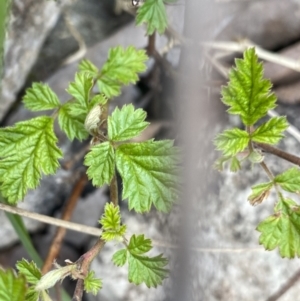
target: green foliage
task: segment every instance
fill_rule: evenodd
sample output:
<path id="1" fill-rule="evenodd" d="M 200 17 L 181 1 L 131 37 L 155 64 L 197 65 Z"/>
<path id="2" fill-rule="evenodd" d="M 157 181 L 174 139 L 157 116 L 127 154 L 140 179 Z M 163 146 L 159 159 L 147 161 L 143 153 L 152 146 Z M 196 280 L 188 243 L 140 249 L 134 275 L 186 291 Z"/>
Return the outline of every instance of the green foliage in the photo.
<path id="1" fill-rule="evenodd" d="M 54 109 L 59 107 L 60 106 L 60 102 L 57 96 L 51 89 L 47 84 L 37 83 L 33 83 L 32 88 L 27 89 L 23 101 L 26 108 L 32 111 L 41 111 Z"/>
<path id="2" fill-rule="evenodd" d="M 95 278 L 94 276 L 94 272 L 90 270 L 87 276 L 84 280 L 84 290 L 88 293 L 92 293 L 93 295 L 97 295 L 98 291 L 102 288 L 102 283 L 101 279 Z"/>
<path id="3" fill-rule="evenodd" d="M 240 115 L 242 120 L 245 125 L 250 126 L 256 123 L 260 119 L 265 116 L 268 110 L 275 108 L 276 96 L 270 92 L 272 85 L 270 81 L 266 79 L 263 79 L 263 65 L 259 62 L 254 48 L 249 48 L 244 53 L 244 59 L 235 59 L 236 68 L 232 68 L 229 74 L 229 85 L 222 88 L 222 101 L 229 106 L 228 112 L 232 114 L 236 114 Z"/>
<path id="4" fill-rule="evenodd" d="M 80 63 L 78 67 L 80 71 L 89 73 L 92 77 L 96 77 L 98 75 L 99 71 L 99 69 L 90 61 L 86 59 L 83 59 Z"/>
<path id="5" fill-rule="evenodd" d="M 298 193 L 300 192 L 300 172 L 299 168 L 295 167 L 293 167 L 282 173 L 278 175 L 274 178 L 274 182 L 280 185 L 282 189 L 283 189 L 289 192 Z"/>
<path id="6" fill-rule="evenodd" d="M 273 250 L 278 246 L 281 257 L 293 258 L 296 256 L 300 257 L 300 231 L 299 227 L 300 221 L 300 208 L 293 200 L 287 199 L 281 199 L 275 207 L 274 214 L 263 221 L 258 225 L 257 230 L 261 233 L 259 241 L 267 250 Z"/>
<path id="7" fill-rule="evenodd" d="M 98 186 L 102 186 L 106 183 L 109 184 L 112 178 L 115 171 L 115 153 L 112 145 L 108 142 L 105 142 L 92 147 L 90 151 L 85 157 L 84 164 L 89 167 L 87 171 L 88 178 L 92 180 L 93 185 Z"/>
<path id="8" fill-rule="evenodd" d="M 22 260 L 17 262 L 16 267 L 18 269 L 19 273 L 20 274 L 25 276 L 28 283 L 35 285 L 36 285 L 41 278 L 42 276 L 41 272 L 33 261 L 29 263 L 27 260 L 23 259 Z"/>
<path id="9" fill-rule="evenodd" d="M 145 256 L 145 254 L 152 249 L 151 240 L 145 238 L 144 235 L 133 235 L 130 239 L 127 249 L 122 249 L 117 252 L 113 255 L 113 261 L 115 265 L 119 266 L 123 266 L 127 261 L 129 269 L 128 276 L 129 281 L 137 285 L 144 283 L 149 287 L 156 287 L 161 284 L 163 280 L 167 277 L 168 270 L 164 268 L 168 263 L 167 259 L 164 258 L 161 253 L 159 256 L 151 257 Z"/>
<path id="10" fill-rule="evenodd" d="M 123 144 L 116 149 L 116 165 L 123 181 L 123 199 L 128 198 L 129 206 L 129 210 L 133 209 L 138 212 L 145 212 L 150 210 L 152 203 L 158 211 L 168 212 L 177 197 L 176 162 L 177 158 L 176 154 L 176 150 L 173 146 L 173 142 L 168 140 L 156 141 L 151 140 L 141 143 L 129 143 Z"/>
<path id="11" fill-rule="evenodd" d="M 99 221 L 103 228 L 103 233 L 101 237 L 106 241 L 114 240 L 115 239 L 122 238 L 125 234 L 127 229 L 126 225 L 121 225 L 121 219 L 120 210 L 119 206 L 116 206 L 112 203 L 107 203 L 105 206 L 105 211 L 100 221 Z"/>
<path id="12" fill-rule="evenodd" d="M 107 61 L 103 66 L 98 77 L 97 83 L 100 91 L 102 93 L 109 98 L 119 95 L 121 92 L 121 85 L 127 85 L 131 83 L 135 84 L 138 79 L 137 73 L 143 72 L 146 69 L 145 62 L 148 58 L 144 50 L 138 50 L 133 47 L 134 46 L 130 46 L 126 48 L 121 47 L 117 47 L 110 49 Z"/>
<path id="13" fill-rule="evenodd" d="M 149 35 L 153 34 L 156 30 L 161 34 L 164 32 L 167 27 L 167 16 L 166 11 L 163 0 L 146 0 L 146 2 L 138 9 L 136 19 L 136 24 L 139 25 L 144 24 L 142 23 L 147 23 L 147 34 Z"/>
<path id="14" fill-rule="evenodd" d="M 0 161 L 0 173 L 1 191 L 4 197 L 6 197 L 9 203 L 14 204 L 23 199 L 28 190 L 36 188 L 38 185 L 43 173 L 47 175 L 55 173 L 59 165 L 58 159 L 63 155 L 56 144 L 57 140 L 53 130 L 53 124 L 54 120 L 50 117 L 42 116 L 30 120 L 17 123 L 14 127 L 9 127 L 0 129 L 0 135 L 2 138 L 0 142 L 0 157 L 3 157 Z"/>
<path id="15" fill-rule="evenodd" d="M 141 109 L 135 110 L 133 104 L 124 105 L 121 110 L 117 107 L 112 114 L 108 119 L 108 136 L 110 140 L 115 141 L 123 141 L 128 140 L 134 137 L 139 135 L 149 124 L 148 122 L 145 122 L 146 112 Z"/>
<path id="16" fill-rule="evenodd" d="M 14 271 L 10 270 L 10 269 L 5 271 L 0 268 L 0 300 L 3 301 L 23 301 L 25 300 L 26 288 L 26 282 L 25 277 L 21 275 L 17 276 L 15 275 Z"/>
<path id="17" fill-rule="evenodd" d="M 266 182 L 268 183 L 263 183 L 256 185 L 252 187 L 252 192 L 248 199 L 252 205 L 255 205 L 260 203 L 268 197 L 271 187 L 272 189 L 273 183 L 271 182 Z"/>

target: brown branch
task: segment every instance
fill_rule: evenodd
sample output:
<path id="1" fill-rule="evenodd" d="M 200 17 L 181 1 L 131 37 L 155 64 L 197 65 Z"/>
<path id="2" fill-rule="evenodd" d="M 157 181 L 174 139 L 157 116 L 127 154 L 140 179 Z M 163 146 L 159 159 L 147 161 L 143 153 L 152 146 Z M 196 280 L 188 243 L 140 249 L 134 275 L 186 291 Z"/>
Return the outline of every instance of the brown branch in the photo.
<path id="1" fill-rule="evenodd" d="M 101 251 L 105 244 L 105 241 L 101 239 L 98 239 L 95 245 L 88 251 L 79 258 L 76 263 L 80 268 L 80 272 L 84 278 L 86 277 L 89 271 L 90 265 L 91 263 L 98 254 Z M 78 279 L 77 282 L 75 290 L 73 296 L 72 301 L 81 301 L 82 299 L 84 288 L 84 283 L 83 279 Z"/>
<path id="2" fill-rule="evenodd" d="M 274 294 L 267 299 L 267 301 L 275 301 L 277 300 L 289 290 L 300 278 L 300 270 L 298 270 L 281 288 Z"/>
<path id="3" fill-rule="evenodd" d="M 53 240 L 47 256 L 42 269 L 42 273 L 45 274 L 51 269 L 53 261 L 58 257 L 61 247 L 62 242 L 67 230 L 63 227 L 59 227 L 57 230 Z M 71 219 L 72 213 L 83 190 L 87 181 L 87 178 L 85 173 L 76 183 L 71 195 L 67 201 L 67 204 L 62 215 L 62 220 L 68 221 Z"/>
<path id="4" fill-rule="evenodd" d="M 155 31 L 153 34 L 148 37 L 148 44 L 146 48 L 147 54 L 147 55 L 152 57 L 152 55 L 153 57 L 156 51 L 155 44 L 156 37 L 155 36 Z"/>
<path id="5" fill-rule="evenodd" d="M 116 170 L 110 184 L 110 201 L 115 205 L 113 206 L 118 206 L 119 201 L 118 198 L 118 188 L 117 179 Z"/>
<path id="6" fill-rule="evenodd" d="M 256 143 L 254 144 L 266 152 L 277 156 L 294 164 L 300 166 L 300 157 L 296 156 L 281 150 L 268 144 L 254 142 Z"/>

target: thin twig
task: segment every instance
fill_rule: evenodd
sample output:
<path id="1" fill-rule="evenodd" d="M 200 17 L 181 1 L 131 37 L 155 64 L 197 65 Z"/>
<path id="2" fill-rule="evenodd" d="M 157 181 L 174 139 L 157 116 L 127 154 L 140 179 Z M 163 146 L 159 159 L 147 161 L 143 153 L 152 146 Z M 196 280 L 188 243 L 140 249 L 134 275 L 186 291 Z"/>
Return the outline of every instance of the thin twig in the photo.
<path id="1" fill-rule="evenodd" d="M 268 301 L 275 301 L 279 299 L 283 295 L 300 279 L 300 270 L 298 270 L 281 288 L 274 294 L 270 296 L 267 300 Z"/>
<path id="2" fill-rule="evenodd" d="M 49 250 L 45 261 L 42 269 L 42 273 L 45 274 L 51 269 L 53 261 L 58 257 L 61 247 L 61 245 L 66 233 L 66 228 L 60 227 L 57 230 Z M 62 215 L 62 220 L 66 221 L 70 220 L 74 209 L 75 209 L 77 202 L 84 188 L 87 181 L 87 178 L 85 173 L 76 183 L 71 195 L 67 201 L 67 204 Z"/>
<path id="3" fill-rule="evenodd" d="M 100 229 L 71 222 L 66 221 L 33 212 L 28 211 L 24 209 L 19 208 L 0 203 L 0 210 L 1 210 L 29 218 L 45 223 L 56 226 L 65 228 L 71 230 L 99 237 L 102 233 L 102 230 Z"/>
<path id="4" fill-rule="evenodd" d="M 119 202 L 118 197 L 118 185 L 117 181 L 116 170 L 110 184 L 110 201 L 115 205 L 113 206 L 118 206 Z"/>

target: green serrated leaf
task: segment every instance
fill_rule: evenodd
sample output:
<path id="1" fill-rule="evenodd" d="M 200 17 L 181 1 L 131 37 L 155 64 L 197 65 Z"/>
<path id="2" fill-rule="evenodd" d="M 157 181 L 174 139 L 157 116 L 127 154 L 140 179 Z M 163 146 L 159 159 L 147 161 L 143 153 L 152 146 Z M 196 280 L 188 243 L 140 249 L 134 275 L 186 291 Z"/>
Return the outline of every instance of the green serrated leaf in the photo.
<path id="1" fill-rule="evenodd" d="M 25 300 L 26 288 L 26 282 L 25 277 L 21 275 L 17 276 L 15 275 L 14 271 L 9 269 L 5 271 L 0 268 L 0 300 L 3 301 L 23 301 Z"/>
<path id="2" fill-rule="evenodd" d="M 18 269 L 19 273 L 25 276 L 28 283 L 35 285 L 40 280 L 42 276 L 41 272 L 33 261 L 32 261 L 29 263 L 26 259 L 22 259 L 22 260 L 17 262 L 16 267 Z"/>
<path id="3" fill-rule="evenodd" d="M 163 0 L 148 0 L 138 9 L 136 17 L 136 24 L 139 25 L 144 24 L 142 23 L 147 23 L 147 34 L 150 35 L 154 33 L 157 30 L 159 34 L 165 33 L 164 32 L 168 25 L 167 21 L 167 17 L 166 10 L 164 5 Z"/>
<path id="4" fill-rule="evenodd" d="M 293 258 L 296 256 L 300 257 L 300 208 L 295 202 L 291 200 L 287 200 L 283 199 L 278 204 L 275 209 L 275 214 L 269 217 L 263 221 L 258 225 L 257 230 L 261 233 L 259 241 L 267 250 L 272 250 L 278 247 L 281 257 Z"/>
<path id="5" fill-rule="evenodd" d="M 33 286 L 31 287 L 29 287 L 26 293 L 25 300 L 26 301 L 39 301 L 40 299 L 39 300 L 40 293 L 36 291 L 35 290 Z M 44 301 L 43 298 L 42 300 Z"/>
<path id="6" fill-rule="evenodd" d="M 145 212 L 150 210 L 152 204 L 160 211 L 166 212 L 170 210 L 172 204 L 177 198 L 177 180 L 176 175 L 177 153 L 177 149 L 173 147 L 173 142 L 169 140 L 155 141 L 150 140 L 142 143 L 130 143 L 119 146 L 116 151 L 116 165 L 123 181 L 123 199 L 128 198 L 129 205 L 129 209 L 133 209 L 138 212 Z"/>
<path id="7" fill-rule="evenodd" d="M 100 91 L 102 93 L 109 98 L 119 95 L 121 90 L 121 85 L 132 83 L 134 84 L 138 79 L 138 73 L 142 72 L 146 70 L 145 62 L 148 58 L 144 50 L 138 50 L 132 46 L 125 48 L 118 46 L 110 49 L 108 59 L 101 69 L 101 75 L 97 83 Z"/>
<path id="8" fill-rule="evenodd" d="M 88 136 L 89 135 L 84 126 L 85 116 L 85 114 L 80 114 L 74 115 L 73 109 L 74 111 L 73 103 L 66 103 L 60 108 L 58 116 L 58 122 L 61 129 L 67 136 L 70 141 L 74 140 L 75 138 L 81 141 L 87 138 Z"/>
<path id="9" fill-rule="evenodd" d="M 275 108 L 276 96 L 270 92 L 272 85 L 270 81 L 266 79 L 263 79 L 263 65 L 259 61 L 254 48 L 249 48 L 244 53 L 244 59 L 236 59 L 236 68 L 232 68 L 229 74 L 229 84 L 225 87 L 222 88 L 222 101 L 229 106 L 228 113 L 240 115 L 244 124 L 249 126 L 254 124 L 261 118 L 265 116 L 268 110 Z"/>
<path id="10" fill-rule="evenodd" d="M 128 277 L 129 281 L 137 285 L 142 284 L 140 283 L 145 283 L 147 287 L 156 287 L 161 284 L 163 280 L 167 277 L 168 271 L 165 267 L 168 263 L 168 260 L 161 254 L 157 256 L 153 257 L 141 256 L 133 253 L 129 253 L 128 258 L 129 270 Z"/>
<path id="11" fill-rule="evenodd" d="M 7 199 L 10 204 L 16 204 L 18 200 L 22 200 L 29 189 L 35 189 L 38 185 L 43 173 L 47 175 L 55 173 L 59 165 L 58 159 L 62 157 L 62 153 L 56 144 L 57 140 L 53 130 L 53 118 L 42 116 L 18 123 L 13 127 L 9 127 L 0 129 L 0 135 L 2 138 L 0 144 L 0 157 L 3 157 L 0 161 L 0 181 L 2 184 L 0 188 L 3 195 Z"/>
<path id="12" fill-rule="evenodd" d="M 99 104 L 104 105 L 106 104 L 108 100 L 105 96 L 104 94 L 97 94 L 99 95 L 95 95 L 91 100 L 89 104 L 89 112 L 94 106 Z"/>
<path id="13" fill-rule="evenodd" d="M 94 77 L 97 76 L 97 75 L 99 71 L 97 67 L 89 60 L 85 59 L 83 59 L 79 64 L 78 69 L 79 67 L 79 71 L 84 72 L 86 72 L 90 74 L 90 76 Z"/>
<path id="14" fill-rule="evenodd" d="M 300 191 L 300 172 L 299 168 L 295 167 L 293 167 L 280 174 L 275 177 L 274 182 L 280 185 L 282 189 L 283 189 L 290 192 L 299 193 Z"/>
<path id="15" fill-rule="evenodd" d="M 88 168 L 87 172 L 88 178 L 92 180 L 93 185 L 101 187 L 105 184 L 109 184 L 112 179 L 115 169 L 115 154 L 113 146 L 109 142 L 105 142 L 92 147 L 90 151 L 85 157 L 84 163 Z"/>
<path id="16" fill-rule="evenodd" d="M 69 86 L 67 90 L 67 92 L 75 98 L 80 104 L 82 106 L 87 110 L 88 108 L 88 104 L 90 96 L 90 92 L 93 86 L 93 78 L 89 73 L 85 72 L 79 72 L 75 74 L 75 81 L 69 84 Z"/>
<path id="17" fill-rule="evenodd" d="M 261 125 L 252 133 L 251 134 L 251 139 L 256 142 L 271 144 L 275 144 L 277 143 L 284 137 L 283 132 L 287 129 L 288 125 L 288 123 L 286 119 L 286 117 L 272 117 L 271 119 Z"/>
<path id="18" fill-rule="evenodd" d="M 239 128 L 233 128 L 235 129 L 226 130 L 222 133 L 217 136 L 215 140 L 216 149 L 222 151 L 224 156 L 234 156 L 245 149 L 248 145 L 250 138 L 249 140 L 249 135 L 246 131 L 238 129 Z"/>
<path id="19" fill-rule="evenodd" d="M 251 187 L 252 191 L 251 195 L 248 198 L 249 201 L 251 205 L 255 205 L 259 204 L 267 198 L 269 194 L 271 187 L 272 189 L 273 184 L 272 182 L 268 182 L 266 183 L 262 183 Z"/>
<path id="20" fill-rule="evenodd" d="M 101 279 L 95 278 L 94 275 L 94 271 L 89 271 L 87 276 L 84 280 L 84 290 L 88 293 L 92 293 L 93 295 L 97 295 L 98 291 L 102 288 L 102 283 Z"/>
<path id="21" fill-rule="evenodd" d="M 135 235 L 131 236 L 130 241 L 128 246 L 128 250 L 130 253 L 140 255 L 146 253 L 152 249 L 152 243 L 150 239 L 146 239 L 143 234 L 137 236 Z"/>
<path id="22" fill-rule="evenodd" d="M 229 161 L 231 158 L 231 156 L 223 156 L 219 158 L 214 162 L 214 163 L 213 167 L 217 170 L 219 171 L 223 171 L 225 163 Z"/>
<path id="23" fill-rule="evenodd" d="M 103 227 L 103 232 L 101 236 L 105 241 L 109 241 L 112 240 L 117 239 L 124 236 L 126 232 L 127 228 L 126 225 L 121 225 L 121 219 L 120 210 L 119 206 L 116 206 L 112 203 L 107 203 L 105 206 L 105 210 L 104 214 L 99 222 Z"/>
<path id="24" fill-rule="evenodd" d="M 232 172 L 236 172 L 240 170 L 241 169 L 240 162 L 236 157 L 232 157 L 230 165 L 230 171 Z"/>
<path id="25" fill-rule="evenodd" d="M 108 136 L 110 140 L 115 141 L 123 141 L 128 140 L 134 137 L 139 135 L 149 124 L 148 122 L 145 122 L 146 112 L 141 109 L 135 110 L 133 104 L 124 105 L 121 109 L 117 108 L 113 111 L 112 115 L 108 117 Z"/>
<path id="26" fill-rule="evenodd" d="M 54 109 L 59 107 L 60 106 L 60 102 L 57 96 L 47 84 L 39 83 L 33 83 L 32 88 L 28 88 L 23 99 L 24 104 L 26 108 L 32 111 L 41 111 Z"/>
<path id="27" fill-rule="evenodd" d="M 121 266 L 125 265 L 125 264 L 127 261 L 127 253 L 128 253 L 126 249 L 122 249 L 118 251 L 113 254 L 113 259 L 112 257 L 113 263 L 117 266 Z"/>

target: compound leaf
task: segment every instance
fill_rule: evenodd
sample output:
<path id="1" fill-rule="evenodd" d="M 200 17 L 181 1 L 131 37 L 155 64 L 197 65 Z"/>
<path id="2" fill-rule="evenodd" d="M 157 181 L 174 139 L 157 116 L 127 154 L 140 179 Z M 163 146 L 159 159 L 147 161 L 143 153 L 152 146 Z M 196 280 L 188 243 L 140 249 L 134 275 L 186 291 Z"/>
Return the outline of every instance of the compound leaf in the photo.
<path id="1" fill-rule="evenodd" d="M 28 288 L 25 296 L 25 301 L 37 301 L 41 299 L 39 299 L 40 293 L 36 291 L 35 292 L 34 286 L 32 286 Z M 46 300 L 42 298 L 41 300 L 45 301 L 43 300 Z"/>
<path id="2" fill-rule="evenodd" d="M 106 241 L 109 241 L 123 236 L 126 232 L 126 225 L 121 225 L 121 219 L 120 210 L 119 206 L 116 206 L 112 203 L 106 203 L 105 207 L 105 211 L 104 214 L 99 222 L 103 227 L 103 233 L 101 237 Z"/>
<path id="3" fill-rule="evenodd" d="M 167 21 L 167 17 L 166 10 L 164 5 L 163 0 L 148 0 L 137 10 L 136 23 L 137 25 L 141 25 L 143 23 L 147 23 L 147 34 L 149 35 L 153 34 L 156 29 L 160 34 L 164 33 L 165 29 L 166 29 L 168 24 Z"/>
<path id="4" fill-rule="evenodd" d="M 228 112 L 232 114 L 239 114 L 244 124 L 250 126 L 266 115 L 267 111 L 275 107 L 276 97 L 270 90 L 272 86 L 271 82 L 267 79 L 263 79 L 263 68 L 262 63 L 258 62 L 258 58 L 254 48 L 249 48 L 244 53 L 244 59 L 236 59 L 236 68 L 232 68 L 229 74 L 229 82 L 227 86 L 222 88 L 222 101 L 229 106 Z"/>
<path id="5" fill-rule="evenodd" d="M 104 142 L 92 147 L 89 153 L 85 157 L 84 163 L 88 168 L 87 172 L 88 178 L 92 180 L 93 185 L 101 187 L 105 184 L 109 184 L 112 179 L 115 169 L 115 154 L 113 146 L 108 142 Z"/>
<path id="6" fill-rule="evenodd" d="M 129 271 L 128 277 L 129 281 L 137 285 L 142 284 L 140 283 L 145 283 L 147 287 L 156 287 L 161 284 L 163 280 L 167 277 L 168 271 L 165 267 L 168 263 L 168 260 L 161 254 L 157 256 L 153 257 L 144 256 L 138 255 L 134 253 L 129 253 L 128 257 Z"/>
<path id="7" fill-rule="evenodd" d="M 295 193 L 299 193 L 300 191 L 300 172 L 299 168 L 295 167 L 293 167 L 280 174 L 275 177 L 274 182 L 280 185 L 284 190 Z"/>
<path id="8" fill-rule="evenodd" d="M 57 140 L 53 130 L 53 119 L 46 116 L 42 116 L 18 123 L 13 127 L 9 127 L 0 129 L 0 135 L 2 138 L 0 144 L 0 157 L 3 157 L 0 161 L 0 181 L 2 184 L 0 188 L 3 196 L 7 198 L 8 202 L 12 204 L 16 204 L 18 200 L 22 200 L 29 189 L 35 189 L 38 185 L 43 173 L 46 175 L 55 173 L 59 165 L 58 159 L 62 157 L 62 153 L 56 144 Z"/>
<path id="9" fill-rule="evenodd" d="M 239 128 L 233 128 L 235 129 L 226 130 L 222 133 L 217 136 L 215 140 L 215 144 L 217 149 L 222 151 L 224 156 L 234 156 L 238 153 L 242 151 L 248 146 L 249 140 L 250 140 L 249 135 L 246 131 L 238 129 Z"/>
<path id="10" fill-rule="evenodd" d="M 93 295 L 97 295 L 98 291 L 102 288 L 102 283 L 101 279 L 95 278 L 94 275 L 94 271 L 89 271 L 87 276 L 85 277 L 84 282 L 84 290 L 88 293 L 92 293 Z"/>
<path id="11" fill-rule="evenodd" d="M 177 197 L 177 190 L 176 165 L 177 163 L 176 150 L 173 146 L 173 142 L 169 140 L 156 141 L 151 140 L 141 143 L 133 143 L 123 144 L 116 149 L 116 165 L 123 181 L 123 199 L 128 198 L 129 206 L 129 210 L 133 209 L 138 212 L 145 212 L 150 210 L 152 203 L 160 211 L 166 212 L 170 210 L 172 204 Z"/>
<path id="12" fill-rule="evenodd" d="M 33 261 L 32 261 L 29 263 L 26 259 L 22 259 L 22 260 L 17 262 L 16 266 L 19 272 L 19 274 L 21 274 L 25 276 L 28 283 L 35 285 L 40 280 L 42 276 L 41 272 Z"/>
<path id="13" fill-rule="evenodd" d="M 287 129 L 288 125 L 286 118 L 287 117 L 272 117 L 271 119 L 261 125 L 252 133 L 251 134 L 251 139 L 256 142 L 271 144 L 275 144 L 277 143 L 284 137 L 283 132 Z"/>
<path id="14" fill-rule="evenodd" d="M 28 88 L 25 95 L 23 99 L 24 104 L 26 108 L 32 111 L 38 111 L 49 110 L 54 109 L 60 106 L 60 102 L 57 96 L 47 84 L 39 83 L 33 83 L 32 88 Z"/>
<path id="15" fill-rule="evenodd" d="M 230 170 L 231 172 L 235 172 L 239 171 L 241 167 L 240 162 L 235 156 L 231 158 L 230 166 Z"/>
<path id="16" fill-rule="evenodd" d="M 58 118 L 58 122 L 61 129 L 67 136 L 69 140 L 77 139 L 81 141 L 87 138 L 89 135 L 84 126 L 85 116 L 86 115 L 81 112 L 78 114 L 74 114 L 74 104 L 72 103 L 67 103 L 60 107 Z"/>
<path id="17" fill-rule="evenodd" d="M 121 90 L 121 85 L 125 84 L 134 83 L 138 80 L 138 73 L 145 71 L 146 67 L 145 62 L 148 58 L 144 50 L 138 50 L 132 46 L 125 48 L 118 46 L 110 49 L 108 59 L 101 69 L 101 76 L 99 77 L 98 84 L 100 92 L 109 98 L 119 95 Z"/>
<path id="18" fill-rule="evenodd" d="M 83 59 L 79 64 L 78 69 L 79 67 L 79 71 L 84 72 L 90 73 L 88 74 L 93 77 L 97 76 L 97 75 L 99 71 L 97 67 L 89 60 L 85 59 Z"/>
<path id="19" fill-rule="evenodd" d="M 263 221 L 258 225 L 257 229 L 261 234 L 259 240 L 260 244 L 264 246 L 266 250 L 272 250 L 278 247 L 281 257 L 293 258 L 296 256 L 300 257 L 300 208 L 294 201 L 287 199 L 283 199 L 278 202 L 275 208 L 275 214 L 269 217 Z"/>
<path id="20" fill-rule="evenodd" d="M 146 117 L 146 112 L 141 109 L 134 110 L 134 106 L 131 104 L 125 105 L 121 109 L 116 108 L 112 114 L 108 119 L 108 136 L 110 140 L 115 141 L 123 141 L 128 140 L 138 135 L 147 127 L 149 123 L 144 121 Z"/>
<path id="21" fill-rule="evenodd" d="M 128 247 L 129 252 L 132 253 L 139 255 L 146 253 L 152 249 L 152 243 L 150 239 L 146 239 L 143 234 L 137 236 L 135 235 L 131 236 L 130 241 Z"/>
<path id="22" fill-rule="evenodd" d="M 118 251 L 113 254 L 113 259 L 112 257 L 113 263 L 117 266 L 121 266 L 125 265 L 125 264 L 127 261 L 127 257 L 128 253 L 126 249 L 122 249 Z"/>
<path id="23" fill-rule="evenodd" d="M 17 276 L 15 275 L 14 271 L 10 270 L 10 269 L 5 271 L 0 268 L 0 300 L 3 301 L 24 301 L 25 299 L 26 289 L 26 282 L 25 277 L 21 275 Z"/>

